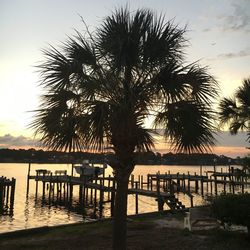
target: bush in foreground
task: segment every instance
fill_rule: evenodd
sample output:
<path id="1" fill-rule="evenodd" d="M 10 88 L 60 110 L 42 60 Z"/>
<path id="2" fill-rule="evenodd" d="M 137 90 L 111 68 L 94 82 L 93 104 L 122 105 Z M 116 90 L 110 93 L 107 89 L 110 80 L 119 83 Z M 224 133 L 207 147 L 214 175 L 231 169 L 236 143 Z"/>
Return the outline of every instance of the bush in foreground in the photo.
<path id="1" fill-rule="evenodd" d="M 239 194 L 224 194 L 224 193 L 219 196 L 213 199 L 212 204 L 212 210 L 214 214 L 214 216 L 218 219 L 223 223 L 235 224 L 240 225 L 247 226 L 249 237 L 250 235 L 250 195 L 249 193 Z"/>

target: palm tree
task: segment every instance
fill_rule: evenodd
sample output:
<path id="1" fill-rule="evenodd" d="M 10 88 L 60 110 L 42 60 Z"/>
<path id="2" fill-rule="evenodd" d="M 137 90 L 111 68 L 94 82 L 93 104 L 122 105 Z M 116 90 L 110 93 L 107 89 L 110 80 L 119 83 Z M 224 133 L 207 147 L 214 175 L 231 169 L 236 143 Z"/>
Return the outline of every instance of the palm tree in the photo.
<path id="1" fill-rule="evenodd" d="M 38 66 L 41 74 L 41 83 L 46 93 L 42 96 L 41 107 L 36 112 L 32 125 L 44 145 L 55 150 L 102 150 L 106 147 L 112 147 L 115 158 L 110 164 L 114 170 L 114 176 L 117 182 L 113 231 L 113 249 L 126 249 L 126 224 L 128 181 L 136 163 L 135 156 L 136 152 L 148 151 L 154 147 L 154 140 L 151 132 L 157 128 L 164 128 L 164 135 L 172 144 L 175 149 L 180 152 L 204 152 L 214 145 L 213 126 L 214 113 L 211 107 L 213 98 L 217 96 L 217 83 L 213 77 L 207 73 L 207 67 L 200 67 L 197 63 L 185 64 L 183 48 L 188 44 L 184 37 L 186 30 L 174 25 L 172 21 L 165 21 L 163 16 L 157 17 L 149 10 L 141 9 L 131 13 L 126 9 L 121 8 L 105 18 L 101 26 L 92 33 L 86 28 L 84 35 L 77 32 L 74 37 L 69 37 L 59 50 L 52 46 L 43 51 L 46 60 Z M 144 121 L 149 118 L 155 120 L 150 129 L 145 128 Z"/>
<path id="2" fill-rule="evenodd" d="M 244 81 L 241 87 L 239 87 L 232 98 L 225 98 L 221 100 L 219 107 L 219 116 L 220 122 L 222 126 L 226 124 L 230 125 L 229 126 L 229 129 L 231 134 L 237 134 L 239 130 L 246 131 L 247 131 L 248 136 L 248 140 L 250 143 L 250 78 L 242 80 Z"/>

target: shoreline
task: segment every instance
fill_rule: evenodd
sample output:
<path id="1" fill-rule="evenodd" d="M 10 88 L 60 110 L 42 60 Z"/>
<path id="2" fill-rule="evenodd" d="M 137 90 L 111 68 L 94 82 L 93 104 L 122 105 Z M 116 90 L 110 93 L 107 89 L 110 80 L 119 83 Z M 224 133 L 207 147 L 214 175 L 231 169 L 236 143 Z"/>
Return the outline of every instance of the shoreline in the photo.
<path id="1" fill-rule="evenodd" d="M 206 250 L 210 249 L 227 250 L 246 250 L 250 249 L 250 243 L 246 233 L 231 231 L 226 231 L 221 228 L 209 228 L 205 229 L 202 227 L 190 232 L 183 228 L 183 213 L 174 213 L 164 212 L 157 212 L 128 216 L 127 225 L 128 230 L 127 235 L 128 250 L 147 250 L 152 249 L 163 250 L 167 249 L 184 250 L 194 249 L 195 250 Z M 96 250 L 104 249 L 107 250 L 112 249 L 112 218 L 84 223 L 78 223 L 62 225 L 50 227 L 42 227 L 35 229 L 24 230 L 17 232 L 0 235 L 0 248 L 7 250 L 16 249 L 56 249 L 54 250 L 68 249 L 77 250 L 75 249 Z"/>
<path id="2" fill-rule="evenodd" d="M 54 229 L 68 227 L 72 227 L 76 226 L 102 222 L 105 221 L 112 221 L 113 217 L 106 217 L 106 218 L 87 220 L 88 221 L 70 223 L 66 224 L 55 225 L 49 226 L 43 226 L 30 228 L 13 230 L 14 231 L 4 232 L 0 233 L 0 239 L 2 238 L 14 236 L 17 237 L 26 235 L 28 233 L 34 234 L 44 232 L 48 232 Z M 169 210 L 159 211 L 150 212 L 137 214 L 129 215 L 127 217 L 128 221 L 129 219 L 138 218 L 145 218 L 157 215 L 165 215 L 175 213 L 182 213 L 186 211 L 188 209 L 184 209 L 184 210 L 174 212 Z"/>

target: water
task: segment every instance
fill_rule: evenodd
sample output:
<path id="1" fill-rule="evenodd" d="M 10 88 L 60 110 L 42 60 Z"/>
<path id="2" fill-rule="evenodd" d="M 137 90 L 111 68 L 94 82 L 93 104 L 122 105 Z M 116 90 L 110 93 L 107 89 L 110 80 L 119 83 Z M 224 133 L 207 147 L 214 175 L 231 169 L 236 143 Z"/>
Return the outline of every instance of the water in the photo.
<path id="1" fill-rule="evenodd" d="M 38 191 L 38 196 L 35 198 L 35 181 L 30 179 L 29 192 L 27 196 L 27 180 L 28 164 L 6 163 L 0 163 L 0 176 L 5 176 L 8 178 L 16 177 L 16 185 L 14 209 L 13 216 L 4 215 L 0 216 L 0 233 L 29 228 L 44 226 L 48 226 L 80 222 L 88 220 L 92 209 L 87 210 L 87 214 L 84 215 L 76 211 L 72 211 L 63 206 L 47 204 L 42 203 L 41 193 L 42 189 L 40 184 Z M 156 165 L 137 165 L 133 173 L 136 181 L 137 175 L 143 175 L 146 182 L 146 175 L 149 173 L 154 174 L 158 172 L 164 173 L 170 171 L 173 173 L 185 173 L 189 172 L 191 174 L 200 173 L 200 166 L 178 166 Z M 67 170 L 67 174 L 71 174 L 71 164 L 31 164 L 31 175 L 35 175 L 35 169 L 48 169 L 53 172 L 56 170 Z M 154 198 L 139 196 L 139 213 L 157 211 L 157 203 Z M 135 214 L 135 199 L 133 195 L 129 195 L 128 200 L 128 214 Z M 182 194 L 177 194 L 178 197 L 186 207 L 190 207 L 190 198 Z M 194 200 L 194 205 L 198 205 L 204 203 L 204 201 L 200 195 L 195 195 Z M 77 205 L 78 191 L 78 187 L 74 187 L 73 199 L 73 203 Z M 106 203 L 104 207 L 104 216 L 110 216 L 110 204 Z M 112 174 L 112 168 L 106 168 L 106 175 Z M 213 167 L 203 167 L 203 171 L 213 170 Z M 225 171 L 228 167 L 223 167 Z"/>

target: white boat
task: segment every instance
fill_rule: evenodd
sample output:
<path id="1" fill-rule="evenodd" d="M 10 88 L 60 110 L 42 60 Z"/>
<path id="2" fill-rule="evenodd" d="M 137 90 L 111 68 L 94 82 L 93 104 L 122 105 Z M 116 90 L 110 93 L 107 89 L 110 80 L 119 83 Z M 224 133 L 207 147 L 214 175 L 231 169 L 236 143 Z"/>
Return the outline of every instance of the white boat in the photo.
<path id="1" fill-rule="evenodd" d="M 103 167 L 95 166 L 92 164 L 90 164 L 88 160 L 85 160 L 81 163 L 83 164 L 75 165 L 74 168 L 77 174 L 88 176 L 96 176 L 96 177 L 103 174 L 104 173 L 104 169 L 108 166 L 105 164 L 103 164 Z"/>

